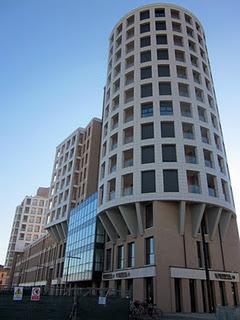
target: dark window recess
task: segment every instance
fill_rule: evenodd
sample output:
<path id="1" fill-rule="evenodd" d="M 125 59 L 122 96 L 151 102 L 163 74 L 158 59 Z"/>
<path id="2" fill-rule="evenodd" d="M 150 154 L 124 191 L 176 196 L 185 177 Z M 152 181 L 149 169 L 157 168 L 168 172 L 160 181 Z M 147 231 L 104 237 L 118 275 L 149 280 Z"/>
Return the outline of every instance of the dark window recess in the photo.
<path id="1" fill-rule="evenodd" d="M 163 170 L 163 174 L 164 188 L 164 192 L 177 192 L 179 191 L 178 176 L 178 171 L 174 169 L 169 169 L 171 170 Z"/>
<path id="2" fill-rule="evenodd" d="M 171 83 L 169 82 L 159 82 L 159 95 L 171 95 Z"/>
<path id="3" fill-rule="evenodd" d="M 157 59 L 160 60 L 167 60 L 169 59 L 168 50 L 169 49 L 158 49 L 157 52 Z"/>
<path id="4" fill-rule="evenodd" d="M 173 115 L 173 110 L 172 101 L 160 101 L 160 115 Z"/>
<path id="5" fill-rule="evenodd" d="M 147 139 L 154 138 L 154 130 L 153 123 L 145 123 L 147 124 L 142 124 L 141 129 L 141 138 L 143 139 Z"/>
<path id="6" fill-rule="evenodd" d="M 156 35 L 156 43 L 159 45 L 163 44 L 167 44 L 167 35 Z"/>
<path id="7" fill-rule="evenodd" d="M 189 286 L 190 296 L 191 308 L 191 312 L 194 313 L 196 312 L 196 291 L 195 280 L 193 279 L 189 279 Z"/>
<path id="8" fill-rule="evenodd" d="M 150 14 L 149 10 L 145 10 L 145 11 L 140 12 L 140 20 L 142 20 L 150 18 Z"/>
<path id="9" fill-rule="evenodd" d="M 181 279 L 177 278 L 174 279 L 175 299 L 175 304 L 176 312 L 180 312 L 182 311 L 181 302 Z"/>
<path id="10" fill-rule="evenodd" d="M 109 270 L 107 271 L 111 270 L 111 248 L 110 248 L 106 250 L 106 270 Z"/>
<path id="11" fill-rule="evenodd" d="M 140 53 L 140 59 L 141 63 L 148 62 L 146 61 L 151 61 L 151 52 L 150 50 L 148 51 L 144 51 Z"/>
<path id="12" fill-rule="evenodd" d="M 145 79 L 153 77 L 152 76 L 152 67 L 150 66 L 142 68 L 141 69 L 141 80 Z"/>
<path id="13" fill-rule="evenodd" d="M 149 170 L 147 171 L 142 171 L 142 193 L 148 193 L 155 192 L 156 189 L 155 184 L 155 171 L 153 170 Z"/>
<path id="14" fill-rule="evenodd" d="M 161 77 L 166 77 L 170 76 L 170 70 L 169 65 L 158 65 L 158 76 Z"/>
<path id="15" fill-rule="evenodd" d="M 141 24 L 140 27 L 140 33 L 143 33 L 151 31 L 150 30 L 150 23 L 144 23 L 146 24 Z"/>
<path id="16" fill-rule="evenodd" d="M 150 36 L 146 36 L 148 37 L 144 37 L 140 38 L 140 46 L 141 48 L 144 47 L 152 45 L 151 44 L 151 40 Z"/>
<path id="17" fill-rule="evenodd" d="M 142 164 L 151 163 L 153 163 L 155 161 L 154 150 L 154 146 L 152 145 L 150 146 L 143 146 L 142 149 Z"/>
<path id="18" fill-rule="evenodd" d="M 141 85 L 141 98 L 152 96 L 152 83 L 148 83 L 148 84 Z"/>
<path id="19" fill-rule="evenodd" d="M 170 144 L 165 144 L 167 145 L 162 145 L 162 161 L 165 162 L 176 162 L 177 160 L 176 149 L 176 145 Z"/>
<path id="20" fill-rule="evenodd" d="M 167 122 L 161 122 L 161 136 L 162 138 L 175 137 L 174 122 L 169 121 Z"/>
<path id="21" fill-rule="evenodd" d="M 165 17 L 165 9 L 160 9 L 162 8 L 158 9 L 155 9 L 155 17 Z"/>
<path id="22" fill-rule="evenodd" d="M 145 294 L 147 303 L 152 304 L 154 303 L 154 284 L 153 279 L 152 277 L 149 277 L 145 278 L 146 293 Z"/>
<path id="23" fill-rule="evenodd" d="M 148 203 L 145 207 L 145 228 L 149 228 L 153 226 L 153 206 L 151 202 L 149 205 Z"/>
<path id="24" fill-rule="evenodd" d="M 151 102 L 147 102 L 142 104 L 141 105 L 141 117 L 148 117 L 153 116 L 153 103 Z"/>
<path id="25" fill-rule="evenodd" d="M 166 22 L 164 21 L 156 21 L 155 26 L 156 26 L 156 30 L 166 30 Z"/>
<path id="26" fill-rule="evenodd" d="M 153 116 L 153 104 L 154 103 L 151 102 L 147 103 L 141 104 L 141 117 L 148 117 Z"/>

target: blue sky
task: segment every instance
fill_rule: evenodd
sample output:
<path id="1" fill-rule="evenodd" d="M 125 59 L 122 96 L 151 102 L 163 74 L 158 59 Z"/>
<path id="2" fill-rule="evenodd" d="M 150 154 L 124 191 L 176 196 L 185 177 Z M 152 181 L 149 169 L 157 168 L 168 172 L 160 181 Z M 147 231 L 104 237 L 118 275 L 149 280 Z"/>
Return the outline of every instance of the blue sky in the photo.
<path id="1" fill-rule="evenodd" d="M 130 10 L 154 1 L 130 0 L 94 0 L 90 1 L 70 0 L 0 0 L 0 130 L 1 146 L 0 169 L 0 222 L 0 264 L 4 262 L 15 208 L 26 195 L 34 194 L 38 186 L 49 186 L 55 148 L 59 143 L 78 126 L 85 126 L 93 116 L 101 117 L 102 99 L 106 68 L 108 37 L 115 23 Z M 239 145 L 240 131 L 239 81 L 240 67 L 239 59 L 240 45 L 239 39 L 240 23 L 239 15 L 240 4 L 238 0 L 223 1 L 211 0 L 179 0 L 173 2 L 189 9 L 201 20 L 205 30 L 212 69 L 221 117 L 237 210 L 240 213 L 240 183 L 238 163 L 240 158 L 240 149 Z"/>

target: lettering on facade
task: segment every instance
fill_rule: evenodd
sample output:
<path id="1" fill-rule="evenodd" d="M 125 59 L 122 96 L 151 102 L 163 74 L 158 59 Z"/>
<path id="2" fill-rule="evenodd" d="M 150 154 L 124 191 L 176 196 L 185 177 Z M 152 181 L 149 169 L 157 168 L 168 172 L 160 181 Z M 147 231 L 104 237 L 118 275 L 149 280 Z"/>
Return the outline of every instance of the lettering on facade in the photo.
<path id="1" fill-rule="evenodd" d="M 216 273 L 215 271 L 214 275 L 216 279 L 225 280 L 234 280 L 236 279 L 235 275 L 223 273 Z"/>

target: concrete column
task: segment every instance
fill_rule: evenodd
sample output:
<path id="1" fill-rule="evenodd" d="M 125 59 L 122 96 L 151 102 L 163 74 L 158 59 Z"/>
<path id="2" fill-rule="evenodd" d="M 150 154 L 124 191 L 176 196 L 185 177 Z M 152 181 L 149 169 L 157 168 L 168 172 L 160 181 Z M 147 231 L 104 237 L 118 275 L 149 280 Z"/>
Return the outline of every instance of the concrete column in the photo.
<path id="1" fill-rule="evenodd" d="M 213 283 L 214 293 L 215 297 L 214 298 L 216 306 L 216 307 L 222 303 L 221 300 L 220 290 L 218 281 L 212 281 Z"/>
<path id="2" fill-rule="evenodd" d="M 225 295 L 227 302 L 228 305 L 230 306 L 234 306 L 233 295 L 232 296 L 231 282 L 225 282 Z"/>
<path id="3" fill-rule="evenodd" d="M 145 294 L 144 289 L 144 278 L 138 278 L 133 280 L 133 300 L 138 300 L 142 302 L 145 299 L 144 292 Z"/>
<path id="4" fill-rule="evenodd" d="M 181 279 L 182 289 L 181 287 L 182 300 L 182 304 L 183 312 L 191 312 L 191 307 L 190 296 L 189 283 L 189 279 Z"/>

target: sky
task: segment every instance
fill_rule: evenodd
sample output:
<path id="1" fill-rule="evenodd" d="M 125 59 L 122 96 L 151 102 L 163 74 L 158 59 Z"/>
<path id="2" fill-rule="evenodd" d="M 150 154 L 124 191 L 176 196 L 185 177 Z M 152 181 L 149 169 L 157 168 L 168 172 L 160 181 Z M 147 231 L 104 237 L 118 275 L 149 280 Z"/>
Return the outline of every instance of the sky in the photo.
<path id="1" fill-rule="evenodd" d="M 129 11 L 143 5 L 155 2 L 146 0 L 93 0 L 89 1 L 71 0 L 0 0 L 0 137 L 1 141 L 0 170 L 0 264 L 4 264 L 15 208 L 26 195 L 34 195 L 39 186 L 49 186 L 56 146 L 67 136 L 78 127 L 87 125 L 92 117 L 101 117 L 103 91 L 106 75 L 108 40 L 110 32 L 119 19 Z M 240 5 L 239 0 L 175 0 L 174 2 L 165 0 L 165 3 L 171 2 L 182 6 L 193 12 L 200 20 L 204 27 L 220 113 L 236 205 L 237 214 L 240 214 L 240 183 L 239 170 L 240 148 L 240 128 L 239 83 L 240 65 L 239 61 L 240 43 L 239 39 L 240 23 L 239 15 Z"/>

